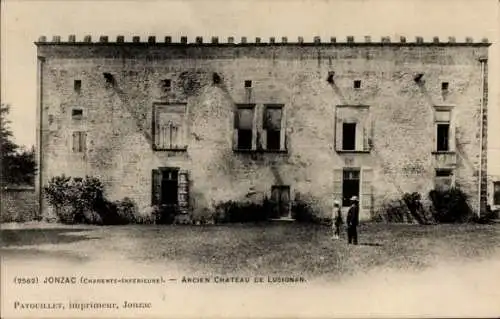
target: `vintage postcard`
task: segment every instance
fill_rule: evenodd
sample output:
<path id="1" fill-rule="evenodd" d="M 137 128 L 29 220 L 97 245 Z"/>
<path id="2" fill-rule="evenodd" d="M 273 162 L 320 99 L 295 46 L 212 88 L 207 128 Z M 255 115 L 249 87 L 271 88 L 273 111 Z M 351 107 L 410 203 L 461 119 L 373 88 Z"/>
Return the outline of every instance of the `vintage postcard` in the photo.
<path id="1" fill-rule="evenodd" d="M 1 1 L 1 318 L 277 318 L 498 317 L 500 313 L 500 166 L 499 23 L 499 0 L 364 0 L 308 0 L 22 1 Z"/>

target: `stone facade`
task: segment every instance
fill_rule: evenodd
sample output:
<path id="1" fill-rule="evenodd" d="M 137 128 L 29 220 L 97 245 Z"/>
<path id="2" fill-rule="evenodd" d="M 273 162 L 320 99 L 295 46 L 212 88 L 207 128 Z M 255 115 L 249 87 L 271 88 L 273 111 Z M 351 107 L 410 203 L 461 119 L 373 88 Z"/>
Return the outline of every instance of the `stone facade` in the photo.
<path id="1" fill-rule="evenodd" d="M 207 44 L 199 37 L 191 44 L 184 36 L 178 44 L 169 37 L 159 44 L 153 36 L 143 43 L 137 36 L 127 43 L 122 36 L 112 43 L 105 36 L 93 43 L 88 35 L 80 43 L 72 35 L 66 43 L 56 36 L 51 43 L 42 38 L 37 43 L 39 64 L 39 144 L 40 172 L 38 186 L 46 184 L 50 177 L 62 174 L 73 176 L 96 175 L 104 181 L 108 198 L 131 197 L 141 208 L 167 200 L 174 201 L 188 211 L 197 212 L 225 200 L 259 200 L 266 196 L 284 201 L 300 198 L 310 204 L 319 214 L 330 215 L 334 200 L 356 193 L 360 197 L 362 217 L 367 218 L 385 201 L 415 190 L 424 194 L 435 187 L 437 169 L 451 170 L 450 180 L 469 194 L 472 206 L 477 210 L 479 198 L 482 206 L 487 203 L 486 187 L 482 187 L 479 197 L 479 176 L 486 185 L 486 126 L 481 131 L 480 118 L 486 123 L 488 42 L 456 42 L 452 37 L 445 44 L 435 37 L 430 43 L 419 37 L 413 43 L 403 38 L 395 42 L 385 37 L 378 42 L 368 38 L 361 44 L 349 36 L 345 42 L 337 42 L 336 37 L 326 44 L 316 37 L 313 43 L 290 43 L 287 39 L 250 42 L 244 37 L 238 44 L 231 37 L 226 44 L 214 38 Z M 439 134 L 445 134 L 446 144 L 440 153 L 437 148 Z M 437 123 L 445 123 L 446 133 L 438 133 Z M 166 188 L 176 193 L 170 197 Z"/>

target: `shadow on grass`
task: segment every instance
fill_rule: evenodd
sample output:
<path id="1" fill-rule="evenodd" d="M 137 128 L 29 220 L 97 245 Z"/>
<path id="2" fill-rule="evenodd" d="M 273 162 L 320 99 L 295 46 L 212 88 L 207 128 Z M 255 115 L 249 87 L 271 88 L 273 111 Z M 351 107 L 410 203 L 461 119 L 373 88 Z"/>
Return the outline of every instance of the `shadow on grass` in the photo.
<path id="1" fill-rule="evenodd" d="M 86 235 L 74 234 L 75 233 L 84 231 L 88 231 L 88 229 L 69 229 L 50 228 L 48 229 L 3 229 L 0 235 L 0 247 L 9 247 L 13 246 L 17 247 L 22 246 L 52 244 L 65 244 L 94 239 Z"/>
<path id="2" fill-rule="evenodd" d="M 378 247 L 382 247 L 383 245 L 379 243 L 374 243 L 362 242 L 358 244 L 361 246 L 367 246 Z"/>
<path id="3" fill-rule="evenodd" d="M 0 254 L 4 260 L 21 260 L 24 262 L 35 262 L 55 260 L 60 261 L 66 261 L 74 263 L 78 263 L 85 262 L 89 260 L 89 258 L 75 254 L 71 252 L 57 251 L 49 251 L 37 249 L 8 248 L 0 248 Z"/>

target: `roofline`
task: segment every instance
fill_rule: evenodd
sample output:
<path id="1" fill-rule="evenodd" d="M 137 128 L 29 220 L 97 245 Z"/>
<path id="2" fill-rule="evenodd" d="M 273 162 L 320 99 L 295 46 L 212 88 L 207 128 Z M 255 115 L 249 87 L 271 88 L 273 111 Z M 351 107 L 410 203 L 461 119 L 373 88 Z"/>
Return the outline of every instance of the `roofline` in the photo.
<path id="1" fill-rule="evenodd" d="M 159 43 L 137 42 L 43 42 L 37 41 L 33 43 L 37 46 L 98 46 L 102 47 L 109 46 L 131 47 L 129 46 L 142 47 L 333 47 L 338 46 L 367 47 L 371 46 L 390 47 L 424 47 L 428 46 L 441 47 L 488 47 L 493 44 L 489 42 L 425 42 L 421 43 L 417 42 L 344 42 L 322 43 L 311 43 L 313 42 L 301 43 L 297 42 L 293 43 Z"/>

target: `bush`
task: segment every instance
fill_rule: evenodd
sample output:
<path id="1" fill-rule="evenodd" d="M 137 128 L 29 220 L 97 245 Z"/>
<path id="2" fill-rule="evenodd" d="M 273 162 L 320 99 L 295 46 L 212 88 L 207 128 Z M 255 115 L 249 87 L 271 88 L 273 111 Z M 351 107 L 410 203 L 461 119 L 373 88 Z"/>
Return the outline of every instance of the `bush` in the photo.
<path id="1" fill-rule="evenodd" d="M 404 193 L 402 200 L 406 205 L 411 216 L 415 220 L 420 224 L 429 224 L 431 223 L 422 204 L 421 199 L 421 194 L 417 192 L 412 193 Z"/>
<path id="2" fill-rule="evenodd" d="M 70 224 L 77 223 L 91 223 L 92 221 L 87 218 L 86 212 L 93 211 L 96 205 L 103 200 L 103 185 L 97 178 L 86 176 L 85 179 L 76 179 L 62 175 L 51 179 L 46 187 L 44 187 L 44 193 L 50 205 L 54 207 L 57 216 L 62 223 Z"/>
<path id="3" fill-rule="evenodd" d="M 467 201 L 467 196 L 464 192 L 457 188 L 451 188 L 447 190 L 433 190 L 429 192 L 429 197 L 432 202 L 432 212 L 434 220 L 439 223 L 463 223 L 472 220 L 473 216 L 472 211 Z"/>
<path id="4" fill-rule="evenodd" d="M 316 217 L 316 216 L 311 206 L 305 201 L 298 199 L 296 199 L 296 200 L 292 202 L 292 216 L 297 222 L 308 223 L 317 223 L 321 221 Z"/>
<path id="5" fill-rule="evenodd" d="M 130 198 L 126 198 L 116 201 L 110 201 L 103 197 L 104 188 L 102 184 L 98 178 L 87 176 L 83 179 L 67 177 L 63 175 L 57 177 L 53 177 L 45 188 L 45 196 L 50 204 L 55 208 L 55 212 L 60 222 L 67 224 L 84 223 L 93 224 L 116 225 L 120 225 L 132 223 L 141 223 L 144 219 L 139 216 L 137 205 Z"/>
<path id="6" fill-rule="evenodd" d="M 373 219 L 376 221 L 384 221 L 390 223 L 404 223 L 411 219 L 409 215 L 409 211 L 407 205 L 403 200 L 399 199 L 395 199 L 391 200 L 388 200 L 383 203 L 380 209 L 379 214 Z"/>
<path id="7" fill-rule="evenodd" d="M 245 203 L 233 201 L 229 201 L 220 203 L 215 206 L 215 211 L 214 218 L 215 222 L 222 223 L 235 223 L 258 222 L 264 221 L 268 220 L 271 216 L 269 207 L 269 203 L 267 199 L 265 199 L 262 204 L 252 203 Z"/>

